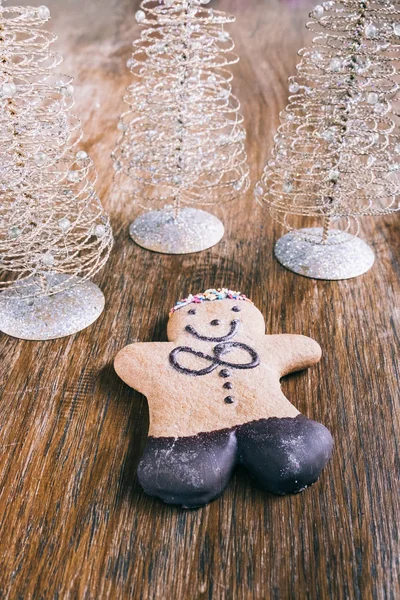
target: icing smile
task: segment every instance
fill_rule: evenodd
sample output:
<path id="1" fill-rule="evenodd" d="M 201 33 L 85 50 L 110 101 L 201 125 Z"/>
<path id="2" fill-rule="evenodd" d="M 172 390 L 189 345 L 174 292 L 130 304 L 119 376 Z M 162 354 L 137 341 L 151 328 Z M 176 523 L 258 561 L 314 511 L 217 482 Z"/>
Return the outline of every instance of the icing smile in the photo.
<path id="1" fill-rule="evenodd" d="M 193 326 L 187 325 L 185 328 L 186 331 L 196 338 L 203 341 L 220 342 L 228 341 L 235 337 L 238 331 L 240 322 L 239 320 L 232 320 L 231 323 L 230 330 L 225 336 L 217 337 L 211 336 L 213 337 L 204 336 L 200 335 Z"/>

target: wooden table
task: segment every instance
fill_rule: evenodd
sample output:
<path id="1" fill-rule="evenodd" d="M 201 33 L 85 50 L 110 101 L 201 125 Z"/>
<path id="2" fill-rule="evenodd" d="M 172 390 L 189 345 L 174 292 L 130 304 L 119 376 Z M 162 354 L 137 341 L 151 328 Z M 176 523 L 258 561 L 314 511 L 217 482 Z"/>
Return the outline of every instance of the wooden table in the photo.
<path id="1" fill-rule="evenodd" d="M 155 599 L 160 600 L 229 599 L 236 600 L 369 599 L 399 599 L 399 497 L 396 477 L 399 473 L 399 394 L 398 390 L 399 350 L 399 265 L 394 254 L 399 234 L 398 218 L 363 221 L 362 233 L 377 253 L 377 263 L 367 275 L 351 281 L 333 283 L 308 280 L 286 271 L 273 259 L 273 242 L 282 231 L 254 201 L 251 194 L 217 213 L 226 223 L 226 237 L 216 248 L 198 255 L 170 257 L 145 252 L 130 241 L 126 230 L 136 208 L 111 192 L 112 168 L 109 157 L 115 141 L 117 117 L 124 107 L 119 100 L 130 78 L 125 65 L 137 30 L 134 15 L 139 0 L 51 0 L 52 29 L 59 34 L 58 48 L 65 56 L 64 71 L 76 75 L 77 111 L 83 118 L 86 142 L 99 170 L 101 196 L 112 217 L 117 242 L 109 265 L 97 279 L 107 297 L 107 309 L 95 325 L 72 338 L 46 343 L 28 343 L 1 336 L 0 575 L 0 599 Z M 112 362 L 117 351 L 130 341 L 166 340 L 166 317 L 175 300 L 192 291 L 201 291 L 211 286 L 226 286 L 246 292 L 264 312 L 269 333 L 289 332 L 309 334 L 321 343 L 324 353 L 320 366 L 284 380 L 283 389 L 303 413 L 325 424 L 332 431 L 337 445 L 332 460 L 317 485 L 295 497 L 274 497 L 258 489 L 243 470 L 238 470 L 224 495 L 204 509 L 186 512 L 143 495 L 134 473 L 147 435 L 148 411 L 145 399 L 123 384 L 114 373 Z M 287 76 L 295 71 L 296 51 L 307 39 L 303 25 L 313 2 L 278 2 L 274 0 L 220 0 L 213 3 L 238 15 L 233 32 L 242 61 L 235 71 L 236 90 L 242 102 L 247 125 L 249 158 L 254 183 L 269 155 L 274 130 L 287 99 Z"/>

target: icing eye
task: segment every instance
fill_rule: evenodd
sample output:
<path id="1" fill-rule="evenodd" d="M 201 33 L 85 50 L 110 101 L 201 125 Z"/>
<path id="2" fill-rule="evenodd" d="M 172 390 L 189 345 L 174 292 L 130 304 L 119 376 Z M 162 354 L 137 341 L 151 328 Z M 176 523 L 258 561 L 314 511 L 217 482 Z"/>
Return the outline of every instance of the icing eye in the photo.
<path id="1" fill-rule="evenodd" d="M 213 320 L 212 322 L 211 320 L 211 325 L 214 326 L 218 326 L 222 323 L 221 322 L 220 320 Z"/>
<path id="2" fill-rule="evenodd" d="M 238 306 L 234 306 L 232 309 L 233 312 L 240 312 L 241 310 L 242 309 Z"/>
<path id="3" fill-rule="evenodd" d="M 190 315 L 194 315 L 196 314 L 196 310 L 194 309 L 192 309 L 188 311 L 189 316 Z"/>

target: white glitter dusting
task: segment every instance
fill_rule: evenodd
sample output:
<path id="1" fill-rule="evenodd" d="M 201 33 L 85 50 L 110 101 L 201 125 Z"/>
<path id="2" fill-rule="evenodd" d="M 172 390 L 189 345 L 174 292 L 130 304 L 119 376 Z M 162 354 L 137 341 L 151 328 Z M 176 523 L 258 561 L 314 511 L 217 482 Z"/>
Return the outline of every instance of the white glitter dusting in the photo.
<path id="1" fill-rule="evenodd" d="M 179 211 L 179 215 L 175 218 L 172 208 L 166 207 L 162 210 L 152 211 L 145 213 L 136 219 L 130 226 L 130 235 L 137 244 L 149 250 L 171 254 L 183 254 L 202 251 L 211 247 L 218 243 L 224 235 L 224 227 L 220 220 L 214 216 L 202 210 L 191 208 L 184 208 Z"/>
<path id="2" fill-rule="evenodd" d="M 15 297 L 15 290 L 18 289 L 22 295 L 27 295 L 27 288 L 33 284 L 28 282 L 16 284 L 0 294 L 0 331 L 14 337 L 27 340 L 46 340 L 55 339 L 71 335 L 84 329 L 96 321 L 104 309 L 105 301 L 102 291 L 93 283 L 88 280 L 65 291 L 52 295 L 29 299 L 20 299 Z M 54 286 L 59 286 L 64 279 L 69 280 L 71 276 L 59 274 L 54 274 L 46 276 Z"/>
<path id="3" fill-rule="evenodd" d="M 288 269 L 298 274 L 311 278 L 329 280 L 338 280 L 349 279 L 363 274 L 371 268 L 375 259 L 373 251 L 363 240 L 346 232 L 335 231 L 335 243 L 313 243 L 307 236 L 311 236 L 315 239 L 322 236 L 323 228 L 307 228 L 290 232 L 279 240 L 275 247 L 275 255 L 279 262 Z"/>

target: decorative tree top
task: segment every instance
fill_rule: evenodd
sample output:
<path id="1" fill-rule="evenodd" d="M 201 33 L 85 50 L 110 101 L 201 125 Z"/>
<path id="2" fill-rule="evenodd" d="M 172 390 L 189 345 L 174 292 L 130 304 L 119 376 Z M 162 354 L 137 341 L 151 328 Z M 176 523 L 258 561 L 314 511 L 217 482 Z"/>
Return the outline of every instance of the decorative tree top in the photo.
<path id="1" fill-rule="evenodd" d="M 316 34 L 312 47 L 300 50 L 301 61 L 297 68 L 297 75 L 289 79 L 289 105 L 281 114 L 281 124 L 276 135 L 272 159 L 266 166 L 262 180 L 256 187 L 256 197 L 269 205 L 272 216 L 291 229 L 289 215 L 324 217 L 324 242 L 328 237 L 328 230 L 333 220 L 344 218 L 349 221 L 360 216 L 386 214 L 398 209 L 400 156 L 399 121 L 399 75 L 396 63 L 399 57 L 400 43 L 399 3 L 383 0 L 343 0 L 326 2 L 315 7 L 307 27 Z"/>
<path id="2" fill-rule="evenodd" d="M 41 28 L 51 15 L 48 7 L 3 7 L 0 2 L 0 151 L 2 156 L 0 198 L 0 289 L 16 282 L 30 282 L 29 295 L 37 296 L 53 294 L 91 277 L 106 263 L 112 244 L 112 234 L 109 222 L 94 189 L 97 177 L 93 163 L 84 150 L 79 149 L 82 133 L 79 120 L 70 113 L 73 102 L 72 78 L 53 73 L 63 60 L 49 49 L 57 37 Z M 50 274 L 66 274 L 56 286 Z"/>
<path id="3" fill-rule="evenodd" d="M 140 38 L 133 43 L 133 53 L 127 64 L 135 78 L 125 98 L 130 110 L 121 116 L 119 127 L 122 133 L 113 156 L 118 182 L 123 189 L 133 194 L 138 203 L 146 208 L 155 203 L 173 202 L 177 211 L 181 204 L 208 204 L 230 201 L 245 191 L 249 186 L 247 160 L 244 146 L 245 136 L 239 101 L 232 93 L 232 75 L 226 67 L 238 62 L 232 39 L 224 26 L 234 21 L 233 17 L 204 6 L 210 0 L 144 0 L 135 18 L 144 27 Z"/>

